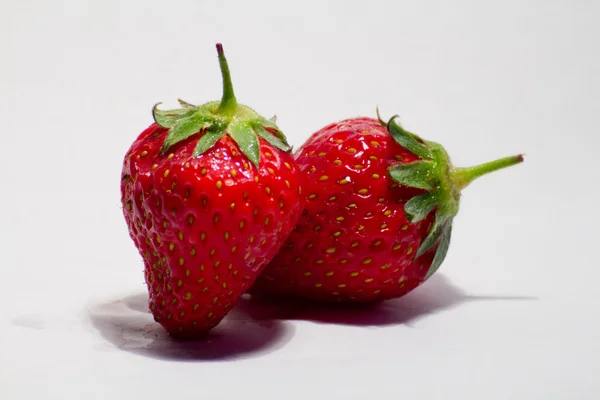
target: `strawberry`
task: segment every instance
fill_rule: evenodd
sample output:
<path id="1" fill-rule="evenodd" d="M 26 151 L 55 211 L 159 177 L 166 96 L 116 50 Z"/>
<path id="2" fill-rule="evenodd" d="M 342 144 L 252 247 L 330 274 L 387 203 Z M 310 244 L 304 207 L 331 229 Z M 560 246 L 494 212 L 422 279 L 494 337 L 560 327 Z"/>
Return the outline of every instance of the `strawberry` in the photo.
<path id="1" fill-rule="evenodd" d="M 223 95 L 221 100 L 197 106 L 181 101 L 181 108 L 166 111 L 153 107 L 155 122 L 142 132 L 126 153 L 121 176 L 121 188 L 123 211 L 131 236 L 144 261 L 144 273 L 149 295 L 149 307 L 155 318 L 172 336 L 194 338 L 204 334 L 219 323 L 277 252 L 295 225 L 302 209 L 301 200 L 300 174 L 285 138 L 274 122 L 264 118 L 248 107 L 237 103 L 233 90 L 228 66 L 221 45 L 217 47 L 223 79 Z"/>
<path id="2" fill-rule="evenodd" d="M 424 140 L 402 128 L 393 116 L 387 123 L 371 118 L 354 118 L 331 124 L 316 132 L 298 150 L 295 157 L 299 167 L 305 174 L 305 208 L 297 226 L 282 249 L 251 290 L 252 294 L 280 293 L 327 301 L 373 302 L 402 296 L 417 287 L 438 270 L 448 251 L 454 217 L 458 211 L 461 190 L 479 176 L 523 161 L 522 155 L 505 158 L 471 168 L 454 168 L 441 144 Z"/>

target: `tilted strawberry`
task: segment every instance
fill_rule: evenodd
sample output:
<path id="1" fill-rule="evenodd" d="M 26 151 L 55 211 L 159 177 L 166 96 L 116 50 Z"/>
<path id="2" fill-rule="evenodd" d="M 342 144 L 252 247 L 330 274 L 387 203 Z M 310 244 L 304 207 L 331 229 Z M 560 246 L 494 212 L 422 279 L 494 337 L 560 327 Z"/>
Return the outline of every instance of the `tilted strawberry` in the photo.
<path id="1" fill-rule="evenodd" d="M 153 109 L 155 122 L 136 139 L 125 156 L 121 180 L 122 205 L 130 235 L 143 258 L 151 312 L 159 323 L 174 336 L 192 338 L 203 334 L 218 324 L 276 253 L 295 225 L 302 209 L 300 198 L 300 175 L 285 138 L 273 121 L 267 120 L 248 107 L 237 103 L 232 87 L 228 66 L 220 43 L 217 47 L 223 79 L 223 100 L 195 106 L 180 100 L 182 108 L 168 111 Z"/>
<path id="2" fill-rule="evenodd" d="M 367 302 L 400 297 L 424 282 L 439 268 L 448 250 L 454 217 L 458 211 L 461 190 L 476 178 L 487 173 L 522 162 L 522 155 L 504 158 L 472 168 L 454 168 L 441 144 L 424 140 L 402 128 L 393 116 L 388 122 L 369 118 L 350 119 L 329 125 L 312 135 L 295 155 L 299 167 L 305 174 L 305 208 L 298 224 L 282 249 L 266 269 L 250 293 L 283 293 L 321 300 Z"/>

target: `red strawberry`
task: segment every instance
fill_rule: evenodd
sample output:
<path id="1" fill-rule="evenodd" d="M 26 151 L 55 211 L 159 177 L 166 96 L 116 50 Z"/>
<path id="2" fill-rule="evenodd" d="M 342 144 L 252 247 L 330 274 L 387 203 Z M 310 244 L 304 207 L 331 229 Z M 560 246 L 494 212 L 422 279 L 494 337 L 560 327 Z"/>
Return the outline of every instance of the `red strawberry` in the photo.
<path id="1" fill-rule="evenodd" d="M 121 181 L 123 211 L 131 236 L 144 260 L 146 281 L 150 297 L 149 306 L 156 320 L 172 335 L 189 338 L 199 336 L 218 324 L 276 253 L 295 225 L 302 209 L 300 198 L 300 175 L 285 138 L 274 123 L 265 119 L 248 107 L 237 103 L 233 92 L 228 67 L 220 43 L 217 47 L 222 72 L 224 93 L 221 101 L 197 106 L 181 101 L 182 108 L 163 112 L 155 106 L 153 111 L 155 122 L 137 138 L 125 156 Z"/>
<path id="2" fill-rule="evenodd" d="M 318 300 L 369 302 L 402 296 L 422 283 L 438 269 L 448 250 L 453 220 L 458 210 L 461 190 L 478 176 L 524 161 L 521 155 L 509 157 L 471 168 L 454 168 L 442 146 L 422 139 L 402 128 L 393 118 L 387 123 L 369 118 L 350 119 L 329 125 L 312 135 L 296 154 L 296 160 L 305 175 L 305 208 L 298 224 L 280 252 L 270 264 L 252 289 L 252 293 L 273 292 L 297 295 Z"/>

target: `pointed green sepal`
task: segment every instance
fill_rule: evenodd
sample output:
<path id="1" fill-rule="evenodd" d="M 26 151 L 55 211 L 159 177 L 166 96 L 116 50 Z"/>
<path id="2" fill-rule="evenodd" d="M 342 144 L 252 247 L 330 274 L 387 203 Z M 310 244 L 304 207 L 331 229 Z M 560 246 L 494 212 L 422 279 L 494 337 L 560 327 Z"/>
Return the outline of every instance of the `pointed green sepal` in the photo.
<path id="1" fill-rule="evenodd" d="M 434 222 L 428 234 L 423 241 L 415 254 L 415 258 L 417 258 L 424 254 L 427 250 L 431 249 L 436 243 L 441 235 L 443 231 L 444 227 L 449 218 L 437 212 L 435 216 Z"/>
<path id="2" fill-rule="evenodd" d="M 159 103 L 154 104 L 152 111 L 154 121 L 160 126 L 166 128 L 171 128 L 180 119 L 190 115 L 193 113 L 193 110 L 185 109 L 162 110 L 158 109 L 158 106 L 163 103 Z"/>
<path id="3" fill-rule="evenodd" d="M 416 161 L 411 163 L 394 165 L 388 168 L 388 172 L 392 179 L 404 186 L 428 190 L 435 188 L 439 182 L 434 170 L 434 163 L 430 161 Z"/>
<path id="4" fill-rule="evenodd" d="M 445 258 L 447 254 L 449 247 L 451 237 L 452 227 L 452 222 L 448 222 L 444 228 L 439 241 L 438 247 L 435 254 L 431 265 L 425 277 L 425 279 L 429 278 L 432 275 L 438 270 Z"/>
<path id="5" fill-rule="evenodd" d="M 439 203 L 439 193 L 436 191 L 432 191 L 412 198 L 405 203 L 404 210 L 408 220 L 413 223 L 417 223 L 427 217 L 427 216 Z"/>
<path id="6" fill-rule="evenodd" d="M 206 131 L 204 135 L 201 136 L 196 145 L 193 153 L 193 157 L 197 157 L 202 154 L 215 145 L 216 142 L 224 135 L 227 125 L 221 121 L 215 121 Z"/>
<path id="7" fill-rule="evenodd" d="M 289 152 L 292 148 L 286 142 L 281 140 L 281 139 L 265 129 L 261 124 L 254 124 L 253 127 L 254 131 L 262 138 L 275 147 L 283 151 Z"/>
<path id="8" fill-rule="evenodd" d="M 400 145 L 412 153 L 424 159 L 432 159 L 432 154 L 430 148 L 416 135 L 403 129 L 400 125 L 395 122 L 395 119 L 399 116 L 394 116 L 388 121 L 387 126 L 388 131 L 394 140 Z"/>
<path id="9" fill-rule="evenodd" d="M 248 124 L 238 123 L 234 122 L 229 125 L 228 132 L 232 138 L 238 145 L 242 153 L 258 168 L 260 159 L 260 155 L 259 142 L 257 136 Z"/>
<path id="10" fill-rule="evenodd" d="M 213 117 L 204 114 L 196 110 L 190 110 L 192 113 L 178 119 L 170 129 L 165 139 L 160 153 L 165 153 L 170 147 L 179 142 L 184 140 L 193 135 L 198 133 L 202 130 L 211 126 L 214 121 Z"/>
<path id="11" fill-rule="evenodd" d="M 194 105 L 181 99 L 178 99 L 179 104 L 185 109 L 188 108 L 196 108 L 198 107 Z"/>

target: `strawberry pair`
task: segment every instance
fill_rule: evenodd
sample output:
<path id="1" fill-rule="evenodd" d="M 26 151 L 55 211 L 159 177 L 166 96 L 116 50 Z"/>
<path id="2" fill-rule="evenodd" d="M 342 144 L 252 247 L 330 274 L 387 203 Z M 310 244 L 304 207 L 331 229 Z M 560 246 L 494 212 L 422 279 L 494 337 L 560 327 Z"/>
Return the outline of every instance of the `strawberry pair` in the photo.
<path id="1" fill-rule="evenodd" d="M 350 119 L 329 125 L 317 132 L 293 155 L 285 137 L 272 120 L 267 120 L 248 107 L 237 103 L 222 46 L 218 43 L 217 48 L 223 79 L 223 95 L 221 101 L 195 106 L 183 101 L 179 109 L 165 111 L 153 107 L 155 122 L 136 139 L 125 156 L 121 181 L 123 212 L 132 238 L 144 261 L 150 309 L 156 321 L 175 337 L 193 338 L 204 334 L 218 324 L 245 292 L 282 294 L 329 301 L 370 302 L 402 296 L 422 283 L 438 269 L 448 250 L 454 217 L 458 211 L 461 190 L 479 176 L 523 161 L 522 156 L 508 157 L 471 168 L 454 168 L 442 145 L 424 140 L 402 128 L 394 117 L 387 121 L 369 118 Z"/>

